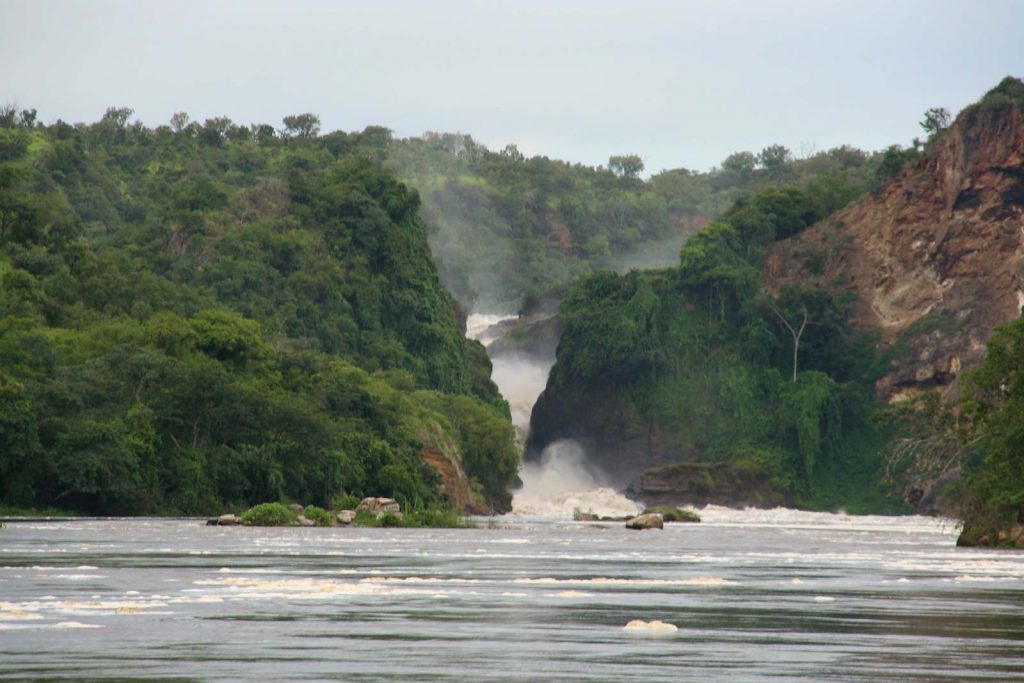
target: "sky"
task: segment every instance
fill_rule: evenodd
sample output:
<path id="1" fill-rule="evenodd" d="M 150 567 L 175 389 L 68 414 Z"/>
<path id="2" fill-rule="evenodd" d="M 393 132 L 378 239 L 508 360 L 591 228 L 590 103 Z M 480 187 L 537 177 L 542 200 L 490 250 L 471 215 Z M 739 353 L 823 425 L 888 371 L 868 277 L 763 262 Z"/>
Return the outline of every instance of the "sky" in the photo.
<path id="1" fill-rule="evenodd" d="M 194 121 L 224 115 L 239 123 L 270 123 L 279 127 L 285 115 L 309 112 L 319 115 L 323 132 L 384 125 L 403 138 L 429 131 L 468 133 L 494 150 L 513 142 L 524 152 L 598 166 L 615 154 L 639 154 L 649 173 L 680 167 L 706 171 L 732 153 L 783 143 L 798 157 L 846 143 L 872 151 L 923 135 L 918 125 L 925 110 L 943 105 L 955 113 L 1009 75 L 1024 76 L 1024 0 L 796 0 L 616 1 L 292 0 L 286 3 L 267 0 L 0 0 L 0 103 L 38 109 L 40 121 L 95 122 L 109 106 L 128 107 L 149 127 L 167 123 L 174 112 L 185 111 Z"/>

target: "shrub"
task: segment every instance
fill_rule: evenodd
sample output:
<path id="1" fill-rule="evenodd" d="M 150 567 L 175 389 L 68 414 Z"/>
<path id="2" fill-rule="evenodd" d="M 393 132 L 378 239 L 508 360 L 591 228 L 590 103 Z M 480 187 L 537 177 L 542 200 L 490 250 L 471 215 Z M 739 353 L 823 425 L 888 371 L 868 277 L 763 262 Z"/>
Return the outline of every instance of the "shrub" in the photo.
<path id="1" fill-rule="evenodd" d="M 331 513 L 324 509 L 317 506 L 309 505 L 304 508 L 304 514 L 306 518 L 312 521 L 318 526 L 323 527 L 332 526 L 333 522 Z"/>
<path id="2" fill-rule="evenodd" d="M 297 513 L 281 503 L 264 503 L 251 508 L 241 515 L 242 524 L 254 526 L 281 526 L 289 524 L 297 520 Z"/>
<path id="3" fill-rule="evenodd" d="M 667 506 L 657 506 L 643 510 L 644 514 L 655 513 L 662 515 L 664 522 L 689 522 L 694 523 L 702 521 L 700 517 L 697 513 L 689 510 Z"/>
<path id="4" fill-rule="evenodd" d="M 377 524 L 382 527 L 399 527 L 404 526 L 403 519 L 392 513 L 387 513 L 376 519 Z"/>

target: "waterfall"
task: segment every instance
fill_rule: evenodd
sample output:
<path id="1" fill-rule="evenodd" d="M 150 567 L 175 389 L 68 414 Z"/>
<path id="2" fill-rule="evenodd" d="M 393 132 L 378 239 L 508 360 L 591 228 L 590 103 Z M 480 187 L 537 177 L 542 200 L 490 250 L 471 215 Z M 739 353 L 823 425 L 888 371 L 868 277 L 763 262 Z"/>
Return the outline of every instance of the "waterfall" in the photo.
<path id="1" fill-rule="evenodd" d="M 576 510 L 604 516 L 618 516 L 634 514 L 639 510 L 637 504 L 611 488 L 603 486 L 584 468 L 585 452 L 575 441 L 564 440 L 549 445 L 545 449 L 540 462 L 522 465 L 520 472 L 523 487 L 514 492 L 511 514 L 565 518 L 571 518 Z M 467 319 L 467 336 L 484 344 L 492 361 L 492 379 L 510 405 L 513 423 L 516 427 L 520 446 L 524 445 L 533 406 L 545 386 L 554 358 L 516 352 L 492 353 L 491 344 L 515 327 L 516 317 L 474 313 Z"/>

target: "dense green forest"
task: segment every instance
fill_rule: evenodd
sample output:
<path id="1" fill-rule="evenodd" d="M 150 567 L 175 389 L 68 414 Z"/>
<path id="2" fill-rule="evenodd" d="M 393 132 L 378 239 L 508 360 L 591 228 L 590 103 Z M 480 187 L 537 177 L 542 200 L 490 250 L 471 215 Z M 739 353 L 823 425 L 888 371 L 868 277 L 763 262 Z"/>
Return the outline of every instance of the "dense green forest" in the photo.
<path id="1" fill-rule="evenodd" d="M 563 335 L 544 397 L 585 413 L 595 396 L 621 403 L 641 434 L 649 424 L 676 440 L 675 449 L 689 458 L 705 462 L 731 461 L 770 472 L 779 488 L 798 504 L 813 508 L 879 509 L 889 507 L 876 483 L 880 479 L 884 433 L 869 419 L 873 408 L 872 384 L 879 371 L 871 341 L 848 327 L 846 309 L 849 303 L 820 288 L 787 288 L 772 294 L 761 287 L 761 265 L 768 245 L 801 231 L 869 190 L 869 186 L 832 174 L 807 184 L 767 189 L 739 201 L 684 245 L 678 267 L 620 275 L 604 270 L 580 278 L 560 307 Z"/>
<path id="2" fill-rule="evenodd" d="M 606 167 L 591 167 L 536 156 L 528 159 L 512 144 L 495 153 L 466 135 L 427 133 L 423 137 L 384 142 L 385 131 L 377 130 L 381 154 L 387 166 L 421 193 L 431 246 L 445 283 L 467 311 L 526 312 L 546 308 L 553 311 L 575 277 L 597 269 L 625 270 L 673 265 L 683 241 L 742 197 L 765 188 L 818 181 L 823 187 L 870 186 L 908 152 L 897 147 L 875 155 L 845 146 L 795 159 L 789 149 L 774 144 L 757 153 L 737 151 L 708 173 L 681 169 L 662 171 L 642 181 L 643 161 L 635 155 L 612 155 Z"/>
<path id="3" fill-rule="evenodd" d="M 518 463 L 507 406 L 490 380 L 490 364 L 481 345 L 463 338 L 457 306 L 442 285 L 428 249 L 416 194 L 379 164 L 380 130 L 320 135 L 315 115 L 287 116 L 282 131 L 268 125 L 241 126 L 221 117 L 196 124 L 180 113 L 155 130 L 130 121 L 131 109 L 111 109 L 94 125 L 37 124 L 34 111 L 0 111 L 0 503 L 12 506 L 48 506 L 97 513 L 198 513 L 288 498 L 325 506 L 345 495 L 389 495 L 414 508 L 449 505 L 437 474 L 420 456 L 425 447 L 441 453 L 471 479 L 476 508 L 505 509 Z"/>

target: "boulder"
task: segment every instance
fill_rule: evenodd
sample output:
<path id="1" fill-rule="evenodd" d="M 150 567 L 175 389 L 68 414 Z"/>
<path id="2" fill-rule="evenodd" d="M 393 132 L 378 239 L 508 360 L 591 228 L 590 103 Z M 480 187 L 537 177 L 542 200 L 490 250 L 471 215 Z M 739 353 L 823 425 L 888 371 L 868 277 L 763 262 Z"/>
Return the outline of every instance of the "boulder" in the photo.
<path id="1" fill-rule="evenodd" d="M 336 513 L 335 518 L 336 523 L 342 525 L 349 525 L 353 523 L 357 513 L 353 510 L 341 510 Z"/>
<path id="2" fill-rule="evenodd" d="M 626 528 L 639 530 L 650 529 L 663 529 L 664 525 L 664 520 L 662 515 L 657 513 L 649 513 L 640 515 L 629 520 L 625 524 Z"/>
<path id="3" fill-rule="evenodd" d="M 304 507 L 302 504 L 294 503 L 287 506 L 292 510 L 299 514 L 302 514 Z"/>
<path id="4" fill-rule="evenodd" d="M 304 515 L 300 514 L 297 519 L 297 525 L 300 526 L 309 527 L 316 526 L 315 522 Z"/>
<path id="5" fill-rule="evenodd" d="M 395 499 L 380 497 L 366 497 L 356 506 L 356 512 L 365 511 L 379 518 L 387 514 L 392 514 L 400 517 L 400 505 Z"/>
<path id="6" fill-rule="evenodd" d="M 227 526 L 240 525 L 241 521 L 235 514 L 223 514 L 216 518 L 209 519 L 206 523 L 207 526 Z"/>

